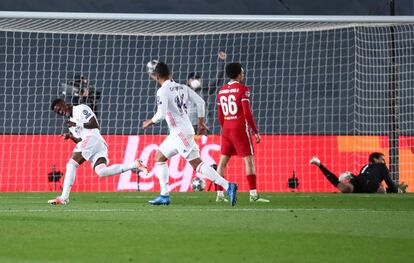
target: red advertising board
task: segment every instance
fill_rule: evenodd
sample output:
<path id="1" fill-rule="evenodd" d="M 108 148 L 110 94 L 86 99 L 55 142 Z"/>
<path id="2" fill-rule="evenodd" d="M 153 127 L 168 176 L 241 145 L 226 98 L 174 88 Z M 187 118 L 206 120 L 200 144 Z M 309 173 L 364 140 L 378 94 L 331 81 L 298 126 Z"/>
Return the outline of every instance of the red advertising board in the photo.
<path id="1" fill-rule="evenodd" d="M 292 191 L 287 184 L 288 180 L 294 173 L 299 180 L 297 191 L 320 191 L 327 192 L 336 191 L 323 176 L 316 167 L 310 166 L 308 162 L 312 156 L 316 155 L 335 173 L 346 171 L 357 173 L 362 165 L 366 163 L 369 153 L 373 151 L 379 151 L 387 155 L 388 151 L 388 141 L 386 137 L 374 136 L 314 136 L 282 135 L 263 135 L 261 144 L 255 145 L 258 183 L 258 190 L 262 192 L 279 192 Z M 1 151 L 0 168 L 0 191 L 51 191 L 60 186 L 48 182 L 47 174 L 51 172 L 52 165 L 64 173 L 66 164 L 75 145 L 68 141 L 63 141 L 59 135 L 1 135 L 0 140 Z M 85 163 L 78 169 L 73 191 L 137 191 L 138 187 L 142 191 L 159 191 L 158 180 L 153 172 L 146 176 L 138 177 L 135 173 L 127 172 L 120 175 L 106 178 L 100 178 L 92 171 L 90 163 Z M 116 135 L 107 135 L 103 137 L 107 140 L 109 147 L 109 156 L 111 164 L 132 162 L 135 158 L 140 158 L 152 169 L 155 150 L 165 137 L 164 135 L 138 135 L 134 136 Z M 191 166 L 182 158 L 176 156 L 169 161 L 170 187 L 172 191 L 188 191 L 193 173 Z M 412 185 L 414 181 L 414 156 L 411 150 L 414 141 L 412 137 L 400 138 L 400 180 Z M 196 137 L 204 163 L 212 164 L 218 162 L 220 155 L 220 137 L 215 135 L 206 137 Z M 248 191 L 243 159 L 237 157 L 233 157 L 226 172 L 226 178 L 239 184 L 241 191 Z"/>

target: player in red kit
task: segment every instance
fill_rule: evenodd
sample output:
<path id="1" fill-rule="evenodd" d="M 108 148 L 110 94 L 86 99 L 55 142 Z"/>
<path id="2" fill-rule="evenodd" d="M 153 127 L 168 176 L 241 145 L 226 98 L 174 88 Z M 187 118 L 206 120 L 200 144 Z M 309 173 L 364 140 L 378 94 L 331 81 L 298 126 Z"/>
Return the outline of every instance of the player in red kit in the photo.
<path id="1" fill-rule="evenodd" d="M 224 177 L 224 171 L 232 155 L 237 155 L 244 158 L 246 167 L 246 173 L 250 191 L 250 202 L 269 202 L 269 200 L 259 197 L 256 188 L 256 171 L 254 161 L 254 151 L 251 136 L 251 132 L 255 135 L 256 143 L 260 143 L 260 136 L 250 108 L 250 92 L 249 88 L 240 83 L 244 78 L 244 71 L 240 63 L 231 63 L 226 66 L 226 74 L 231 80 L 220 89 L 217 96 L 218 110 L 218 117 L 222 129 L 221 142 L 221 157 L 217 168 L 220 175 Z M 226 201 L 223 191 L 218 191 L 216 201 Z"/>

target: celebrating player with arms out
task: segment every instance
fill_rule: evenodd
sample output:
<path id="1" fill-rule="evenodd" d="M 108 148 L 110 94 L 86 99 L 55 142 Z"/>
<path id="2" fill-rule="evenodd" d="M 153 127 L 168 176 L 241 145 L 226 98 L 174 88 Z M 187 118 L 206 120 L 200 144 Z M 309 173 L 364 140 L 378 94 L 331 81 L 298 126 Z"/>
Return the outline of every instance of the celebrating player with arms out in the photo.
<path id="1" fill-rule="evenodd" d="M 94 170 L 98 176 L 102 177 L 114 175 L 133 169 L 138 169 L 145 173 L 149 172 L 139 159 L 130 164 L 115 164 L 108 167 L 108 148 L 106 143 L 100 133 L 100 127 L 94 113 L 89 106 L 82 104 L 75 106 L 66 103 L 61 99 L 55 99 L 52 103 L 51 110 L 58 114 L 70 118 L 66 122 L 70 132 L 63 135 L 65 140 L 70 139 L 77 144 L 73 151 L 72 156 L 66 166 L 66 170 L 62 195 L 47 202 L 54 205 L 66 205 L 69 201 L 69 196 L 71 188 L 75 179 L 76 170 L 80 165 L 86 161 L 90 161 Z"/>
<path id="2" fill-rule="evenodd" d="M 218 171 L 221 176 L 224 176 L 224 171 L 232 155 L 238 155 L 244 158 L 246 167 L 247 180 L 249 185 L 251 202 L 269 202 L 269 200 L 259 197 L 256 188 L 256 174 L 254 160 L 254 154 L 250 131 L 251 128 L 256 139 L 256 143 L 260 143 L 260 137 L 250 107 L 250 92 L 249 88 L 240 83 L 244 78 L 244 71 L 240 63 L 231 63 L 226 66 L 226 74 L 231 80 L 220 89 L 217 97 L 218 109 L 218 116 L 220 124 L 222 128 L 221 145 L 221 157 L 218 166 Z M 222 191 L 218 191 L 216 201 L 227 201 L 224 196 Z"/>
<path id="3" fill-rule="evenodd" d="M 212 181 L 226 189 L 233 207 L 236 203 L 237 184 L 230 183 L 223 178 L 211 167 L 203 163 L 200 158 L 199 148 L 194 140 L 194 131 L 187 112 L 187 102 L 191 101 L 193 105 L 197 105 L 198 117 L 198 127 L 199 133 L 207 131 L 203 120 L 205 112 L 203 99 L 187 86 L 177 83 L 170 79 L 170 72 L 168 67 L 164 62 L 159 62 L 154 69 L 154 78 L 160 86 L 157 92 L 157 101 L 158 107 L 157 112 L 152 119 L 144 121 L 143 128 L 145 129 L 156 123 L 158 123 L 165 119 L 168 125 L 170 133 L 167 137 L 161 144 L 155 154 L 155 171 L 159 179 L 161 194 L 153 200 L 148 202 L 153 205 L 168 205 L 170 201 L 168 186 L 168 171 L 167 160 L 177 154 L 179 154 L 187 160 L 195 170 L 208 178 Z"/>

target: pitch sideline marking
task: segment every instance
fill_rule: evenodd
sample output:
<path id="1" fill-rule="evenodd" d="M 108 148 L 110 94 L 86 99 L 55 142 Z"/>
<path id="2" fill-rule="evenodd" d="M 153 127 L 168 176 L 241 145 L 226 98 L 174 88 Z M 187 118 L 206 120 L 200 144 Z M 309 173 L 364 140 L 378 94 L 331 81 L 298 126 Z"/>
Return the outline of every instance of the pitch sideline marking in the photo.
<path id="1" fill-rule="evenodd" d="M 159 211 L 182 212 L 195 212 L 199 211 L 208 212 L 269 212 L 307 212 L 307 211 L 311 212 L 315 211 L 316 212 L 369 212 L 373 213 L 386 212 L 412 212 L 412 210 L 379 210 L 357 209 L 324 208 L 267 208 L 263 209 L 255 208 L 226 208 L 222 209 L 218 208 L 199 208 L 201 209 L 190 208 L 176 209 L 166 208 L 166 210 L 156 209 L 151 208 L 147 209 L 6 209 L 0 210 L 0 213 L 20 213 L 25 212 L 29 213 L 44 212 L 104 212 L 152 212 Z"/>

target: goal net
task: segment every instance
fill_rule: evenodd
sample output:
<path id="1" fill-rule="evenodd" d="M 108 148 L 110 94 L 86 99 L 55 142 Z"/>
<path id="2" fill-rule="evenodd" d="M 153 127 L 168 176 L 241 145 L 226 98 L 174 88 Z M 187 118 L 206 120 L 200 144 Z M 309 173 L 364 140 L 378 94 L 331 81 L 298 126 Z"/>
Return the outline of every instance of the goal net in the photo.
<path id="1" fill-rule="evenodd" d="M 74 104 L 85 103 L 94 108 L 102 128 L 102 134 L 108 143 L 110 163 L 127 163 L 139 157 L 152 169 L 154 153 L 168 132 L 165 122 L 145 131 L 141 128 L 143 120 L 151 118 L 156 110 L 156 83 L 149 78 L 147 63 L 153 60 L 164 61 L 171 67 L 174 80 L 186 84 L 189 74 L 201 77 L 202 87 L 196 90 L 207 102 L 207 123 L 211 134 L 207 137 L 196 137 L 204 161 L 209 164 L 217 163 L 220 155 L 220 131 L 215 100 L 218 88 L 227 81 L 224 75 L 224 65 L 229 62 L 241 62 L 246 72 L 245 84 L 252 89 L 252 109 L 263 141 L 255 146 L 258 183 L 258 191 L 336 191 L 316 168 L 309 165 L 309 161 L 315 154 L 334 174 L 349 171 L 357 174 L 362 166 L 367 163 L 369 153 L 377 151 L 385 154 L 395 180 L 414 185 L 414 75 L 414 20 L 409 18 L 359 17 L 288 17 L 248 16 L 151 15 L 24 13 L 0 12 L 0 92 L 2 99 L 0 115 L 3 124 L 0 128 L 0 191 L 60 191 L 59 172 L 64 173 L 66 164 L 74 147 L 73 143 L 63 140 L 60 135 L 67 131 L 63 119 L 50 111 L 51 100 L 60 97 Z M 159 191 L 158 180 L 152 172 L 146 177 L 130 171 L 114 177 L 102 179 L 95 175 L 89 163 L 85 163 L 78 169 L 73 191 Z M 169 161 L 171 191 L 188 191 L 193 172 L 190 165 L 178 156 Z M 225 173 L 227 178 L 238 183 L 242 191 L 248 191 L 242 158 L 234 157 Z M 288 181 L 294 176 L 298 181 L 297 188 L 289 188 Z"/>

